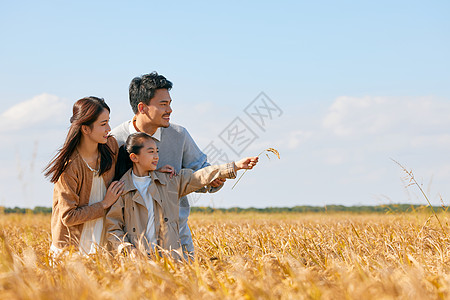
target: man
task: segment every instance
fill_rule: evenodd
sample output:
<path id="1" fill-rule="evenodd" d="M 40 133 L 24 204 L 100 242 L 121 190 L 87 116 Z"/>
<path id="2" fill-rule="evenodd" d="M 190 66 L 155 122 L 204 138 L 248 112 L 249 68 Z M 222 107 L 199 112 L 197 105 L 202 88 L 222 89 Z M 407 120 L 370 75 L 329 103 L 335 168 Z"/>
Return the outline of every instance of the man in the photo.
<path id="1" fill-rule="evenodd" d="M 130 104 L 135 115 L 132 120 L 126 121 L 112 130 L 111 133 L 117 140 L 119 147 L 123 145 L 130 134 L 137 132 L 144 132 L 150 135 L 154 138 L 159 149 L 159 157 L 158 168 L 167 165 L 171 165 L 177 173 L 183 168 L 193 169 L 195 171 L 210 165 L 207 161 L 207 157 L 198 147 L 188 132 L 184 127 L 170 123 L 170 116 L 172 112 L 171 105 L 172 100 L 169 92 L 172 87 L 172 83 L 163 76 L 153 71 L 152 73 L 136 77 L 131 82 L 129 88 L 129 96 Z M 186 259 L 188 255 L 192 257 L 194 253 L 194 249 L 191 232 L 187 223 L 190 211 L 189 201 L 185 195 L 180 200 L 179 222 L 180 240 Z M 216 179 L 207 187 L 198 192 L 216 192 L 222 187 L 225 180 L 221 179 Z"/>

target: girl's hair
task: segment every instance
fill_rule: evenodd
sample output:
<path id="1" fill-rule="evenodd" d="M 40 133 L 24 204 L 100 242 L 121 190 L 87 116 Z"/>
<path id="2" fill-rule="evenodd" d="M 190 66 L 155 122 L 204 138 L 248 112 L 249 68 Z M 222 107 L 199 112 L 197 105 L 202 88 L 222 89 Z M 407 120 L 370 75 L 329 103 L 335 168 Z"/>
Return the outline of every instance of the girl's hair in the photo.
<path id="1" fill-rule="evenodd" d="M 86 97 L 76 101 L 73 107 L 73 114 L 70 119 L 71 125 L 64 144 L 62 147 L 44 170 L 45 177 L 50 177 L 50 181 L 54 183 L 58 181 L 59 178 L 66 168 L 69 162 L 71 156 L 80 142 L 82 134 L 81 129 L 82 125 L 86 125 L 92 128 L 92 124 L 96 121 L 105 108 L 110 113 L 110 109 L 103 99 L 91 96 L 92 97 Z M 113 161 L 113 152 L 108 145 L 99 143 L 98 146 L 98 150 L 100 154 L 100 166 L 99 175 L 101 175 L 111 168 Z"/>
<path id="2" fill-rule="evenodd" d="M 119 152 L 116 167 L 114 180 L 118 180 L 134 165 L 129 157 L 131 153 L 139 154 L 144 145 L 145 140 L 154 140 L 151 136 L 143 132 L 137 132 L 128 136 L 125 144 L 119 148 Z"/>

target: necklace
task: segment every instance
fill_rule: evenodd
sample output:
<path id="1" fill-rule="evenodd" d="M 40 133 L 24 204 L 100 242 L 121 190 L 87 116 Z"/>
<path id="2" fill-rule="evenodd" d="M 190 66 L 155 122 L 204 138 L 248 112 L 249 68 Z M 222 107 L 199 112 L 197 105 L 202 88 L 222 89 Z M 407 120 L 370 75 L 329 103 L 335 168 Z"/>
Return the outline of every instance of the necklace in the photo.
<path id="1" fill-rule="evenodd" d="M 83 160 L 86 164 L 90 171 L 95 172 L 93 173 L 98 173 L 100 168 L 96 169 L 98 170 L 91 168 L 91 167 L 81 155 L 80 155 Z M 98 163 L 98 159 L 97 157 L 97 161 Z"/>

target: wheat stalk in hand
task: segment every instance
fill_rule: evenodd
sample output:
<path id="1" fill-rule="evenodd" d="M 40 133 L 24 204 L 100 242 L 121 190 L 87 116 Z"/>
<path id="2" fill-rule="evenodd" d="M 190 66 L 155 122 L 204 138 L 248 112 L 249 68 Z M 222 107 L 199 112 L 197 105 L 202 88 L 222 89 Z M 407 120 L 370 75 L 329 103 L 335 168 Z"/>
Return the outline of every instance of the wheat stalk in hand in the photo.
<path id="1" fill-rule="evenodd" d="M 270 152 L 276 155 L 278 159 L 280 159 L 280 155 L 278 151 L 276 149 L 272 148 L 269 148 L 264 150 L 256 156 L 259 158 L 264 152 Z M 244 175 L 248 170 L 247 168 L 243 173 L 238 179 L 233 186 L 232 189 L 234 189 L 234 188 Z M 270 159 L 270 158 L 268 154 L 269 153 L 265 153 L 268 158 Z"/>

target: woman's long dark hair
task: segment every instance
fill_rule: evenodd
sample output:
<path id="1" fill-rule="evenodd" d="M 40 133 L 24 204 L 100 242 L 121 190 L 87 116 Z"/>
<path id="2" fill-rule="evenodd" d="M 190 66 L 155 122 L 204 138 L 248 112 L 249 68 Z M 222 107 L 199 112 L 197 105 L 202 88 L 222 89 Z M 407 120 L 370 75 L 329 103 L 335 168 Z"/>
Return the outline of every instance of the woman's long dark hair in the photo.
<path id="1" fill-rule="evenodd" d="M 82 125 L 92 126 L 104 109 L 108 110 L 110 113 L 110 109 L 103 99 L 91 96 L 92 97 L 86 97 L 76 101 L 73 107 L 73 114 L 70 119 L 71 125 L 64 144 L 62 147 L 44 170 L 45 177 L 50 177 L 51 183 L 56 183 L 61 175 L 67 167 L 70 158 L 73 153 L 80 142 L 82 134 L 81 129 Z M 102 144 L 98 143 L 98 150 L 100 154 L 100 165 L 99 176 L 108 171 L 112 166 L 114 154 L 107 144 Z"/>

